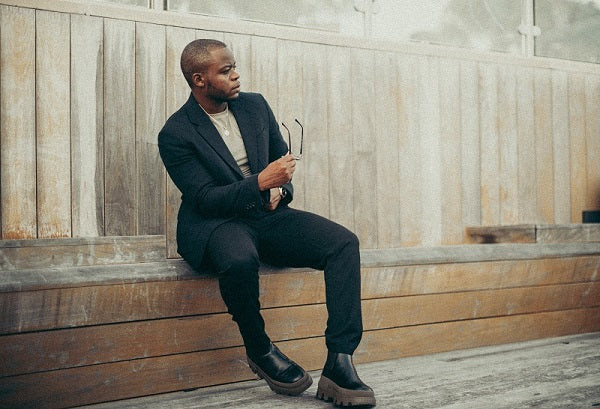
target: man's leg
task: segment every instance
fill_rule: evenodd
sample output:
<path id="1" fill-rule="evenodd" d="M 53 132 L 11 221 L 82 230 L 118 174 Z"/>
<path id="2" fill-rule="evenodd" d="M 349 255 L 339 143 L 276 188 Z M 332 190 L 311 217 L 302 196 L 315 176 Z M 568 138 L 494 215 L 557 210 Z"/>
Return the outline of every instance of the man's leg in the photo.
<path id="1" fill-rule="evenodd" d="M 265 354 L 269 349 L 270 340 L 265 332 L 264 321 L 260 313 L 259 290 L 259 260 L 254 235 L 250 228 L 242 223 L 228 222 L 218 227 L 211 235 L 206 252 L 210 264 L 219 279 L 219 284 L 221 295 L 233 319 L 238 325 L 247 350 L 251 354 Z"/>
<path id="2" fill-rule="evenodd" d="M 352 354 L 358 345 L 362 335 L 362 322 L 360 296 L 360 266 L 359 243 L 356 235 L 344 227 L 318 215 L 293 209 L 285 209 L 287 216 L 259 231 L 260 255 L 268 262 L 278 265 L 293 267 L 310 267 L 324 271 L 327 309 L 329 316 L 325 333 L 328 350 Z"/>
<path id="3" fill-rule="evenodd" d="M 325 333 L 328 354 L 317 392 L 317 397 L 327 400 L 332 400 L 337 404 L 343 406 L 374 406 L 376 402 L 372 389 L 362 382 L 357 374 L 352 361 L 352 355 L 360 341 L 362 334 L 361 297 L 359 243 L 356 235 L 340 225 L 317 215 L 292 209 L 281 210 L 289 215 L 274 223 L 269 224 L 259 230 L 260 253 L 276 264 L 301 267 L 306 266 L 324 270 L 327 308 L 329 316 Z"/>
<path id="4" fill-rule="evenodd" d="M 250 368 L 265 379 L 274 392 L 292 395 L 300 394 L 312 384 L 312 379 L 309 374 L 279 351 L 271 342 L 265 331 L 264 321 L 260 313 L 259 290 L 259 259 L 253 230 L 243 222 L 232 221 L 223 224 L 214 231 L 209 240 L 206 254 L 212 267 L 219 278 L 221 295 L 233 319 L 237 323 L 246 348 Z"/>

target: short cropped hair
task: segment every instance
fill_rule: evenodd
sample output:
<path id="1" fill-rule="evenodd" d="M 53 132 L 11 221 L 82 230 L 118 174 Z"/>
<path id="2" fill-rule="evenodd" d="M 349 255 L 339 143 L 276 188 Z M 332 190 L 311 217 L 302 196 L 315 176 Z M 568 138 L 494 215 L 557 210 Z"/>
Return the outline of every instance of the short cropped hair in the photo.
<path id="1" fill-rule="evenodd" d="M 189 43 L 184 49 L 181 55 L 180 65 L 183 74 L 190 87 L 193 87 L 193 83 L 192 74 L 204 71 L 210 62 L 211 57 L 210 53 L 213 49 L 226 48 L 226 44 L 220 41 L 211 39 L 198 39 Z"/>

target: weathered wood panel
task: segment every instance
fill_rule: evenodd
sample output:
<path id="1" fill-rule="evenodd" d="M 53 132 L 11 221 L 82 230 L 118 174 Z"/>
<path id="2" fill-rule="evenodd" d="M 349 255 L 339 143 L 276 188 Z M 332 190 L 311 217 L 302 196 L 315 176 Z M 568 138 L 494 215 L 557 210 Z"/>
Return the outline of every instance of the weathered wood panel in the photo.
<path id="1" fill-rule="evenodd" d="M 552 71 L 552 117 L 553 147 L 554 181 L 554 218 L 553 222 L 557 224 L 576 223 L 580 221 L 576 220 L 571 220 L 571 204 L 570 200 L 562 200 L 570 196 L 570 183 L 571 179 L 570 168 L 569 125 L 568 73 L 559 71 Z"/>
<path id="2" fill-rule="evenodd" d="M 587 188 L 586 186 L 587 198 L 586 203 L 587 207 L 585 210 L 600 210 L 600 103 L 600 76 L 594 76 L 592 77 L 586 77 L 585 94 L 586 108 L 586 135 L 587 157 Z"/>
<path id="3" fill-rule="evenodd" d="M 305 124 L 304 117 L 303 62 L 303 47 L 300 42 L 280 41 L 277 48 L 277 73 L 279 94 L 277 107 L 279 123 L 283 122 L 290 130 L 292 137 L 292 149 L 294 154 L 299 154 L 300 146 L 300 130 L 294 120 L 297 119 Z M 298 161 L 296 165 L 296 170 L 293 177 L 294 194 L 293 207 L 299 209 L 304 209 L 305 195 L 304 183 L 305 179 L 304 162 Z M 288 143 L 286 130 L 280 125 L 280 130 L 287 144 Z M 307 145 L 313 139 L 307 134 Z"/>
<path id="4" fill-rule="evenodd" d="M 329 177 L 331 181 L 329 188 L 329 214 L 332 219 L 350 229 L 355 230 L 355 211 L 352 201 L 354 194 L 354 163 L 347 155 L 353 142 L 352 123 L 352 106 L 348 102 L 348 97 L 351 87 L 348 80 L 351 76 L 351 65 L 346 63 L 351 58 L 349 49 L 340 47 L 328 48 L 326 65 L 328 70 L 327 85 L 327 108 L 328 126 L 330 130 L 328 137 L 329 143 Z M 311 143 L 311 136 L 307 135 L 306 144 Z M 299 170 L 300 175 L 304 173 L 302 165 Z M 311 183 L 308 179 L 305 184 L 310 188 Z"/>
<path id="5" fill-rule="evenodd" d="M 165 258 L 164 243 L 164 236 L 160 235 L 153 236 L 113 237 L 102 237 L 63 239 L 7 240 L 0 242 L 0 272 L 14 271 L 18 274 L 25 274 L 22 270 L 39 270 L 40 285 L 48 284 L 48 278 L 42 278 L 44 273 L 53 275 L 47 271 L 57 269 L 93 265 L 143 263 L 153 261 L 161 261 Z M 70 285 L 76 285 L 75 276 Z M 6 284 L 6 274 L 1 282 Z"/>
<path id="6" fill-rule="evenodd" d="M 166 82 L 166 99 L 165 104 L 166 114 L 167 118 L 184 104 L 190 94 L 190 89 L 182 75 L 179 62 L 181 53 L 186 45 L 195 39 L 196 35 L 193 30 L 173 27 L 166 27 L 166 59 L 165 66 L 166 72 L 165 76 Z M 172 258 L 178 257 L 177 250 L 176 236 L 177 216 L 181 200 L 181 194 L 178 189 L 169 177 L 166 177 L 166 205 L 165 216 L 167 248 L 167 257 Z"/>
<path id="7" fill-rule="evenodd" d="M 119 322 L 225 312 L 225 308 L 220 296 L 217 279 L 205 278 L 179 281 L 127 283 L 116 285 L 100 285 L 78 288 L 56 288 L 43 291 L 36 291 L 0 293 L 0 311 L 11 311 L 3 315 L 11 318 L 0 322 L 0 333 L 9 333 Z M 414 266 L 372 267 L 362 268 L 362 295 L 364 299 L 466 291 L 574 283 L 598 280 L 597 272 L 600 267 L 598 257 L 573 258 L 518 261 L 466 263 Z M 321 271 L 285 271 L 285 272 L 261 275 L 261 305 L 265 308 L 325 302 L 324 282 Z"/>
<path id="8" fill-rule="evenodd" d="M 380 79 L 374 83 L 376 97 L 386 102 L 375 111 L 373 135 L 376 141 L 376 189 L 370 189 L 371 194 L 375 194 L 377 210 L 377 240 L 378 246 L 384 246 L 399 247 L 402 242 L 402 233 L 401 210 L 399 205 L 402 195 L 398 182 L 400 175 L 399 151 L 400 113 L 403 107 L 397 67 L 398 63 L 398 56 L 393 53 L 375 53 L 375 59 Z M 334 64 L 335 70 L 339 70 L 339 65 Z"/>
<path id="9" fill-rule="evenodd" d="M 378 199 L 377 178 L 377 164 L 376 147 L 378 143 L 375 124 L 376 118 L 374 110 L 364 108 L 376 100 L 373 73 L 376 67 L 374 51 L 355 49 L 350 54 L 351 74 L 350 78 L 351 82 L 349 100 L 352 107 L 350 120 L 352 124 L 352 149 L 346 151 L 347 159 L 352 161 L 354 170 L 352 174 L 354 188 L 352 193 L 354 217 L 355 222 L 354 229 L 360 240 L 362 248 L 374 248 L 378 247 L 377 204 L 378 200 L 385 200 L 384 196 Z M 334 128 L 328 132 L 338 132 Z M 315 82 L 314 86 L 318 86 L 319 82 Z M 330 183 L 337 183 L 333 179 Z"/>
<path id="10" fill-rule="evenodd" d="M 79 35 L 71 35 L 71 152 L 72 236 L 77 237 L 95 237 L 104 235 L 104 136 L 103 127 L 104 107 L 103 88 L 104 84 L 103 65 L 103 22 L 101 18 L 77 15 L 71 15 L 71 32 Z"/>
<path id="11" fill-rule="evenodd" d="M 67 369 L 5 378 L 0 386 L 0 396 L 5 404 L 15 408 L 27 407 L 54 408 L 104 401 L 122 399 L 143 394 L 147 395 L 243 380 L 254 378 L 246 364 L 243 348 L 222 349 Z M 600 316 L 598 308 L 593 308 L 444 323 L 370 331 L 365 333 L 361 344 L 355 355 L 355 362 L 359 363 L 432 353 L 548 337 L 600 330 Z M 297 360 L 308 370 L 321 369 L 327 352 L 323 337 L 280 342 L 281 349 L 293 359 Z"/>
<path id="12" fill-rule="evenodd" d="M 42 238 L 71 237 L 71 166 L 70 143 L 70 27 L 70 18 L 69 14 L 37 11 L 36 16 L 36 128 L 36 158 L 37 204 L 37 237 Z"/>
<path id="13" fill-rule="evenodd" d="M 302 53 L 303 60 L 302 73 L 302 92 L 304 105 L 303 116 L 297 119 L 304 125 L 305 139 L 304 157 L 299 164 L 298 172 L 302 172 L 305 179 L 304 190 L 304 209 L 329 218 L 330 187 L 335 182 L 329 178 L 329 135 L 327 111 L 327 89 L 324 85 L 328 80 L 328 68 L 326 64 L 327 60 L 328 48 L 322 45 L 315 45 L 309 53 Z M 300 130 L 297 124 L 288 122 L 288 126 L 297 136 Z M 346 150 L 346 155 L 351 155 L 350 150 Z"/>
<path id="14" fill-rule="evenodd" d="M 500 197 L 499 148 L 497 123 L 498 113 L 498 66 L 491 64 L 479 64 L 480 126 L 481 173 L 481 221 L 483 226 L 500 224 L 500 214 L 501 202 Z"/>
<path id="15" fill-rule="evenodd" d="M 440 245 L 442 241 L 442 204 L 445 200 L 442 195 L 441 181 L 442 177 L 441 158 L 441 135 L 440 118 L 439 71 L 440 59 L 436 57 L 429 57 L 420 56 L 419 61 L 418 85 L 420 90 L 418 101 L 419 140 L 420 164 L 420 177 L 417 181 L 420 191 L 419 204 L 422 209 L 422 218 L 420 222 L 420 229 L 424 232 L 420 245 L 431 246 Z"/>
<path id="16" fill-rule="evenodd" d="M 554 178 L 553 167 L 548 165 L 553 162 L 552 109 L 552 95 L 551 70 L 537 70 L 534 77 L 534 108 L 535 142 L 536 182 L 537 204 L 537 216 L 539 223 L 549 224 L 553 222 L 554 218 Z"/>
<path id="17" fill-rule="evenodd" d="M 137 23 L 136 28 L 136 54 L 135 58 L 136 68 L 136 97 L 135 135 L 137 170 L 135 179 L 137 184 L 137 235 L 161 234 L 165 228 L 165 221 L 164 217 L 166 200 L 165 171 L 159 154 L 157 136 L 165 121 L 165 97 L 166 77 L 164 64 L 166 57 L 166 38 L 164 26 Z"/>
<path id="18" fill-rule="evenodd" d="M 518 169 L 518 182 L 519 224 L 530 223 L 538 220 L 537 214 L 536 159 L 535 161 L 536 154 L 534 110 L 535 99 L 533 86 L 534 70 L 529 68 L 519 69 L 519 75 L 517 79 L 517 103 L 518 137 L 518 160 L 516 165 Z"/>
<path id="19" fill-rule="evenodd" d="M 209 315 L 118 324 L 22 334 L 0 337 L 0 359 L 4 363 L 0 376 L 8 376 L 73 367 L 229 347 L 242 346 L 242 341 L 236 326 L 227 313 Z M 593 307 L 600 306 L 600 282 L 586 283 L 424 295 L 366 300 L 362 303 L 365 331 L 444 322 Z M 263 310 L 266 326 L 271 339 L 276 342 L 288 340 L 322 336 L 326 325 L 327 311 L 324 304 L 307 305 Z"/>
<path id="20" fill-rule="evenodd" d="M 135 130 L 136 117 L 135 94 L 135 23 L 128 21 L 104 19 L 104 136 L 105 186 L 105 235 L 137 235 L 137 192 Z"/>
<path id="21" fill-rule="evenodd" d="M 460 102 L 461 86 L 460 77 L 461 73 L 460 60 L 441 62 L 438 67 L 439 71 L 440 125 L 440 176 L 441 180 L 440 193 L 441 216 L 440 220 L 441 228 L 440 233 L 441 243 L 446 245 L 464 243 L 464 237 L 462 199 L 463 195 L 462 188 L 462 151 L 463 147 L 461 141 L 461 106 Z"/>
<path id="22" fill-rule="evenodd" d="M 570 202 L 571 208 L 571 222 L 582 222 L 582 211 L 587 210 L 587 172 L 588 164 L 586 134 L 586 102 L 585 79 L 583 75 L 574 73 L 569 76 L 569 109 L 568 113 L 569 117 L 570 143 L 570 170 L 571 182 L 570 180 L 571 192 Z"/>
<path id="23" fill-rule="evenodd" d="M 498 100 L 496 125 L 498 137 L 499 159 L 499 179 L 500 223 L 506 225 L 518 223 L 519 206 L 518 199 L 518 167 L 514 165 L 518 163 L 517 126 L 517 96 L 516 92 L 517 82 L 517 67 L 502 67 L 498 72 L 498 81 L 497 94 Z"/>
<path id="24" fill-rule="evenodd" d="M 461 148 L 461 192 L 462 226 L 475 226 L 481 224 L 481 156 L 480 124 L 478 120 L 480 111 L 479 98 L 479 80 L 477 63 L 472 61 L 460 61 L 460 104 L 460 116 L 461 136 L 460 140 Z"/>
<path id="25" fill-rule="evenodd" d="M 36 119 L 35 44 L 35 10 L 14 7 L 0 6 L 0 137 L 0 188 L 2 227 L 1 232 L 4 239 L 34 238 L 37 234 L 36 183 Z"/>
<path id="26" fill-rule="evenodd" d="M 244 24 L 233 29 L 216 21 L 207 25 L 179 15 L 176 24 L 159 13 L 112 12 L 103 15 L 101 5 L 93 10 L 97 17 L 84 15 L 81 8 L 56 2 L 57 12 L 52 11 L 52 1 L 37 9 L 2 5 L 1 109 L 2 149 L 0 156 L 2 238 L 163 234 L 167 229 L 169 257 L 177 257 L 174 234 L 180 195 L 166 176 L 156 152 L 156 132 L 166 117 L 180 107 L 190 93 L 179 71 L 179 55 L 185 44 L 197 37 L 221 38 L 234 50 L 244 90 L 263 92 L 280 121 L 292 123 L 297 116 L 306 127 L 306 159 L 300 162 L 294 179 L 297 188 L 294 206 L 328 216 L 357 232 L 364 248 L 460 244 L 466 226 L 580 222 L 582 211 L 600 207 L 599 179 L 600 123 L 598 112 L 600 74 L 594 65 L 509 57 L 461 52 L 454 53 L 426 46 L 392 47 L 387 43 L 326 37 L 269 26 L 266 34 L 257 36 Z"/>

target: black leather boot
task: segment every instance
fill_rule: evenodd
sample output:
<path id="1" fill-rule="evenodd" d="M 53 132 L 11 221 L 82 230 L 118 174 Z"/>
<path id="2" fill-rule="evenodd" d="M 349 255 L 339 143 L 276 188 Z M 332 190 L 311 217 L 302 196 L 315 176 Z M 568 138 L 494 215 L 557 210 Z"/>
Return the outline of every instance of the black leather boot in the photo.
<path id="1" fill-rule="evenodd" d="M 317 394 L 317 398 L 328 401 L 333 401 L 335 405 L 342 406 L 358 406 L 371 407 L 376 405 L 376 402 L 373 390 L 368 386 L 364 384 L 358 376 L 352 360 L 352 356 L 347 354 L 328 352 L 327 359 L 320 379 L 318 385 Z"/>
<path id="2" fill-rule="evenodd" d="M 299 395 L 311 386 L 312 382 L 310 375 L 301 367 L 282 353 L 275 345 L 271 343 L 269 352 L 264 355 L 256 357 L 251 357 L 247 354 L 248 364 L 252 371 L 265 380 L 274 392 L 287 395 Z"/>

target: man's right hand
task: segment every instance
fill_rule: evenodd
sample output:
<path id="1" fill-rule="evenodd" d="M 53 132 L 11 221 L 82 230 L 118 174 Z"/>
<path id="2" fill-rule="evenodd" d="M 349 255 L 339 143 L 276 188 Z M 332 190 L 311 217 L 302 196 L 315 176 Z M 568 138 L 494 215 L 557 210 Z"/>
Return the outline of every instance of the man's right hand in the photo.
<path id="1" fill-rule="evenodd" d="M 281 186 L 291 180 L 295 169 L 295 158 L 289 153 L 279 159 L 270 163 L 263 171 L 258 174 L 258 183 L 260 191 L 264 191 L 272 188 Z"/>

